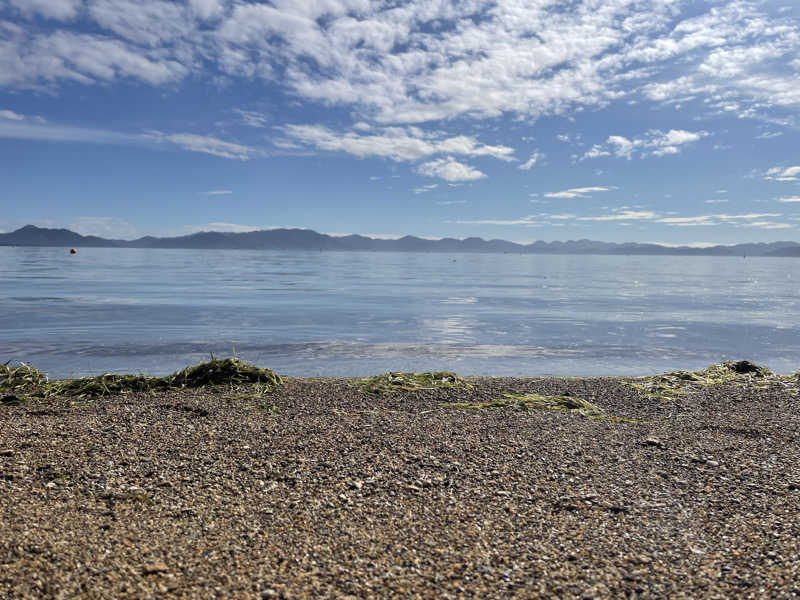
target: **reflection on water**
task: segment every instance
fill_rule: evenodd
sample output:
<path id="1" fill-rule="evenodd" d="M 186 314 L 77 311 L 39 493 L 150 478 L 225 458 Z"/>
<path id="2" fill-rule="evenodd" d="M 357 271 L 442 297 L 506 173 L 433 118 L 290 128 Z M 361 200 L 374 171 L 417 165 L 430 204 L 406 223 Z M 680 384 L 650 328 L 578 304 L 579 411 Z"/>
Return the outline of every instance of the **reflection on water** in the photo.
<path id="1" fill-rule="evenodd" d="M 460 343 L 466 345 L 477 341 L 473 332 L 479 327 L 479 322 L 473 319 L 468 318 L 463 315 L 453 315 L 444 318 L 436 319 L 422 319 L 421 324 L 424 331 L 421 337 L 428 339 L 432 338 L 437 339 L 444 343 Z"/>
<path id="2" fill-rule="evenodd" d="M 390 369 L 455 369 L 464 373 L 507 374 L 633 374 L 702 366 L 724 359 L 747 358 L 787 373 L 800 367 L 800 302 L 795 291 L 800 262 L 790 259 L 698 257 L 605 257 L 493 255 L 446 255 L 428 254 L 86 249 L 71 257 L 62 249 L 0 247 L 0 360 L 30 361 L 56 376 L 113 371 L 167 372 L 214 355 L 237 355 L 289 375 L 362 375 Z"/>

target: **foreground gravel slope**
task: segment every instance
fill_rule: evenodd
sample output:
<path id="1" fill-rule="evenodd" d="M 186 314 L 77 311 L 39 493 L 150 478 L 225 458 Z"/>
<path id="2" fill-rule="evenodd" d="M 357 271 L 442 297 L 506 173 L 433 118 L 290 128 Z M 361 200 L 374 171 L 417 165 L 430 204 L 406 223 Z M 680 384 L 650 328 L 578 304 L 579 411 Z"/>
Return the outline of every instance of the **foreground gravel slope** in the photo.
<path id="1" fill-rule="evenodd" d="M 650 400 L 618 379 L 497 379 L 474 379 L 475 390 L 440 389 L 371 396 L 344 380 L 296 380 L 261 398 L 247 396 L 247 389 L 122 396 L 81 405 L 62 401 L 0 407 L 0 598 L 67 598 L 474 597 L 800 598 L 800 402 L 782 387 L 713 386 L 676 400 Z M 506 391 L 579 396 L 630 422 L 589 419 L 576 414 L 505 408 L 467 410 L 447 403 L 489 401 Z"/>

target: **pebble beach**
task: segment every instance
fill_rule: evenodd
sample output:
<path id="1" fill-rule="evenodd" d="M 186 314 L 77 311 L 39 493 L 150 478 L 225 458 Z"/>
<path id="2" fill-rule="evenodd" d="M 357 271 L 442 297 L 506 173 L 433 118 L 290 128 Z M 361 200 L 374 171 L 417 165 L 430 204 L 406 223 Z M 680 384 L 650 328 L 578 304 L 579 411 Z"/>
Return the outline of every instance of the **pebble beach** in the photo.
<path id="1" fill-rule="evenodd" d="M 138 392 L 84 401 L 62 398 L 0 405 L 0 599 L 133 598 L 798 598 L 800 588 L 800 398 L 788 378 L 697 386 L 675 395 L 649 393 L 636 378 L 466 378 L 466 387 L 438 387 L 370 393 L 349 379 L 290 379 L 265 394 L 240 386 Z M 579 398 L 601 409 L 597 416 L 570 410 L 538 410 L 520 402 L 496 402 L 525 394 Z"/>

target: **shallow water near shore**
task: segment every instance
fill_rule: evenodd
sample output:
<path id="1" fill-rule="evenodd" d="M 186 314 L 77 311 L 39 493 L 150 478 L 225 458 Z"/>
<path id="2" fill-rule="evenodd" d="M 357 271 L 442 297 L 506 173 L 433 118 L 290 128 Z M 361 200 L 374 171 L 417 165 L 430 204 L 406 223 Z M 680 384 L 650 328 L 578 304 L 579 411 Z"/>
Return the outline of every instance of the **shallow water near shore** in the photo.
<path id="1" fill-rule="evenodd" d="M 747 359 L 783 373 L 800 369 L 800 261 L 788 258 L 687 257 L 307 252 L 79 248 L 75 256 L 63 248 L 0 247 L 0 360 L 34 364 L 54 378 L 113 372 L 140 372 L 159 376 L 215 356 L 232 355 L 289 376 L 362 376 L 388 370 L 453 370 L 466 375 L 639 375 L 683 368 L 696 369 L 721 360 Z"/>

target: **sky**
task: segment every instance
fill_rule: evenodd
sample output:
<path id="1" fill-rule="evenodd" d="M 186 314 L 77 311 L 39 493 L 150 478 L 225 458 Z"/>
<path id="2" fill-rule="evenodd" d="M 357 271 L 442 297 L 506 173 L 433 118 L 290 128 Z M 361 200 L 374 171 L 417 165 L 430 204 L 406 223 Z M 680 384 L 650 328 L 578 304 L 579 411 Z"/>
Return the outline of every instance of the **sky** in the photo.
<path id="1" fill-rule="evenodd" d="M 731 1 L 632 0 L 271 0 L 0 0 L 0 231 L 11 231 L 27 223 L 116 238 L 182 235 L 202 230 L 243 231 L 281 227 L 303 227 L 330 234 L 506 239 L 520 242 L 584 239 L 702 245 L 800 239 L 800 3 L 795 0 Z"/>

